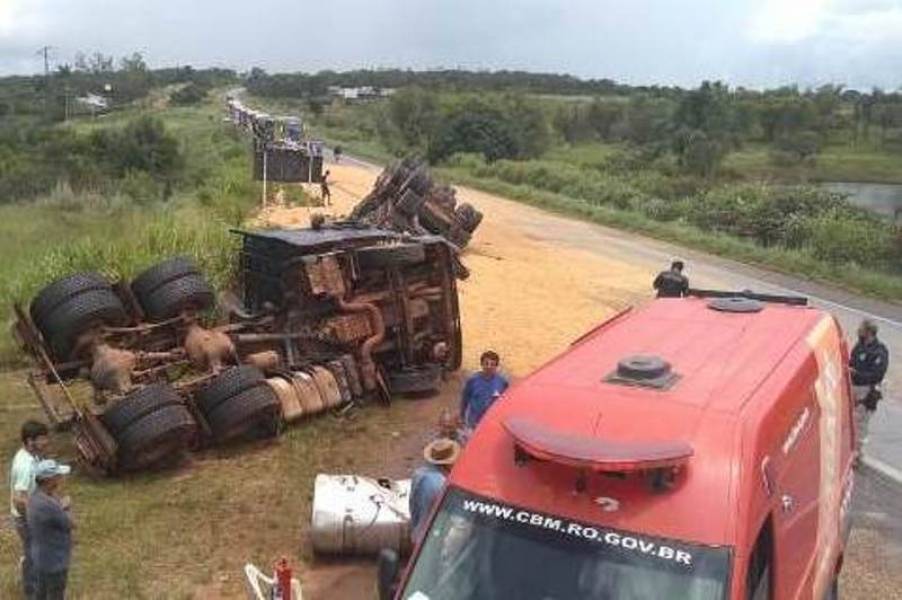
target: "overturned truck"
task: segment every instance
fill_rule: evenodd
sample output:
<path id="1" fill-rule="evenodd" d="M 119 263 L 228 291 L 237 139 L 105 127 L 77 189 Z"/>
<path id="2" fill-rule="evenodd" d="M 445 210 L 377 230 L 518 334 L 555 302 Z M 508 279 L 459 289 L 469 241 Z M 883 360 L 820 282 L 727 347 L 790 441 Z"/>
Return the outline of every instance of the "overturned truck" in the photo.
<path id="1" fill-rule="evenodd" d="M 409 157 L 386 168 L 379 176 L 372 190 L 353 210 L 350 219 L 397 231 L 421 235 L 430 234 L 440 235 L 459 248 L 465 247 L 482 220 L 483 214 L 468 203 L 457 203 L 456 192 L 452 187 L 435 183 L 425 162 L 414 157 Z"/>
<path id="2" fill-rule="evenodd" d="M 111 282 L 98 273 L 79 273 L 55 281 L 41 291 L 26 310 L 16 304 L 13 333 L 34 363 L 27 380 L 51 422 L 58 428 L 72 430 L 79 456 L 87 466 L 109 474 L 152 467 L 192 449 L 242 438 L 277 435 L 284 424 L 329 410 L 338 410 L 369 399 L 387 401 L 394 394 L 426 392 L 438 388 L 444 372 L 460 368 L 461 334 L 454 267 L 454 250 L 439 236 L 406 236 L 382 229 L 326 227 L 315 230 L 235 231 L 243 240 L 238 262 L 238 295 L 222 294 L 218 305 L 214 291 L 191 259 L 177 256 L 147 269 L 130 282 Z"/>

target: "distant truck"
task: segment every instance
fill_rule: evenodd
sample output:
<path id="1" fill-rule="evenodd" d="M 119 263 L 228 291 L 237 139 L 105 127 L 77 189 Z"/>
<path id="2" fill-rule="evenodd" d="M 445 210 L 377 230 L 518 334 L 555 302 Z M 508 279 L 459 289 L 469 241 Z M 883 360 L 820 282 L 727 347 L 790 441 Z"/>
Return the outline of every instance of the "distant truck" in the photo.
<path id="1" fill-rule="evenodd" d="M 512 387 L 489 411 L 454 467 L 448 485 L 396 590 L 391 589 L 399 565 L 392 551 L 383 551 L 380 561 L 380 596 L 408 600 L 519 599 L 679 599 L 684 600 L 834 598 L 850 526 L 854 437 L 847 352 L 840 327 L 832 316 L 792 298 L 695 292 L 703 297 L 657 300 L 642 309 L 620 313 L 577 340 L 570 349 Z"/>
<path id="2" fill-rule="evenodd" d="M 222 309 L 217 315 L 215 292 L 191 258 L 176 257 L 151 266 L 129 282 L 111 282 L 99 273 L 77 273 L 54 281 L 37 294 L 27 309 L 15 305 L 14 334 L 33 364 L 27 379 L 48 417 L 57 428 L 71 429 L 82 463 L 101 472 L 116 473 L 153 467 L 199 445 L 223 444 L 240 437 L 277 435 L 283 424 L 369 399 L 387 401 L 392 394 L 421 393 L 438 388 L 444 371 L 458 370 L 461 362 L 461 333 L 455 274 L 456 252 L 438 236 L 412 237 L 370 227 L 322 227 L 318 229 L 239 231 L 243 246 L 235 258 L 240 297 L 219 303 Z"/>

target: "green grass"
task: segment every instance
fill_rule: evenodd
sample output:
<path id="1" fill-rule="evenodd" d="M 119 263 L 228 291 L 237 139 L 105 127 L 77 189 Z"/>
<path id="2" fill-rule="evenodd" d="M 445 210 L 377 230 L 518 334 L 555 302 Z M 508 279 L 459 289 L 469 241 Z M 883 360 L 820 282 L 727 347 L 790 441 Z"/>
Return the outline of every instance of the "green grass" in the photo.
<path id="1" fill-rule="evenodd" d="M 759 145 L 749 145 L 745 149 L 728 155 L 723 166 L 725 170 L 734 172 L 746 178 L 771 179 L 785 181 L 838 181 L 884 183 L 902 183 L 902 153 L 885 150 L 869 145 L 857 148 L 844 144 L 827 146 L 817 157 L 815 165 L 811 167 L 788 168 L 775 166 L 771 161 L 768 147 Z"/>
<path id="2" fill-rule="evenodd" d="M 249 141 L 239 136 L 221 121 L 220 99 L 215 97 L 200 107 L 152 110 L 177 137 L 186 158 L 185 170 L 169 201 L 137 206 L 126 197 L 71 192 L 64 188 L 33 202 L 0 206 L 0 250 L 4 259 L 0 266 L 0 304 L 6 311 L 16 301 L 26 304 L 39 289 L 53 279 L 81 270 L 99 270 L 113 278 L 126 278 L 158 261 L 174 254 L 187 253 L 197 258 L 215 285 L 224 286 L 231 280 L 237 237 L 228 233 L 228 228 L 240 225 L 259 196 L 259 184 L 251 181 Z M 121 126 L 146 110 L 135 108 L 101 119 L 72 121 L 64 126 L 86 131 L 98 127 Z M 8 334 L 0 337 L 0 365 L 11 366 L 22 360 Z"/>
<path id="3" fill-rule="evenodd" d="M 684 223 L 656 221 L 637 212 L 590 204 L 585 201 L 523 185 L 514 185 L 492 178 L 477 178 L 462 169 L 441 169 L 440 174 L 455 183 L 472 187 L 513 199 L 553 212 L 645 235 L 746 263 L 805 278 L 825 282 L 879 298 L 899 302 L 902 298 L 902 277 L 858 267 L 837 268 L 812 256 L 804 251 L 760 246 L 754 243 L 723 234 L 704 231 Z"/>

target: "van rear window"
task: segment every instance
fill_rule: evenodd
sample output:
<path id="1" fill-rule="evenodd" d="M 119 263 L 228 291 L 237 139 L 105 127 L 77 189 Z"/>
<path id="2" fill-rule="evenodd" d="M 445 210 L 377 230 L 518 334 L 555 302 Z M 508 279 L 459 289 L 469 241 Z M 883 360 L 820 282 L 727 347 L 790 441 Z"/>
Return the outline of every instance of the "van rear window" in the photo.
<path id="1" fill-rule="evenodd" d="M 711 547 L 614 530 L 500 503 L 468 494 L 459 489 L 450 489 L 430 528 L 402 596 L 406 600 L 468 600 L 502 598 L 529 600 L 547 600 L 681 598 L 692 600 L 720 600 L 726 596 L 731 554 L 727 548 Z"/>

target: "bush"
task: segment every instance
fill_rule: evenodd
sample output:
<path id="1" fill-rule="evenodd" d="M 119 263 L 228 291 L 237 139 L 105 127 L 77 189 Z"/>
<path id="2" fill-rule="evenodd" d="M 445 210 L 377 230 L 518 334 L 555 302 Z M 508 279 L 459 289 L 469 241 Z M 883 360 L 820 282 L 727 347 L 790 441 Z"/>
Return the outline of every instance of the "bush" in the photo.
<path id="1" fill-rule="evenodd" d="M 175 105 L 182 106 L 194 105 L 202 103 L 206 98 L 210 88 L 207 86 L 192 82 L 175 91 L 170 97 L 170 101 Z"/>
<path id="2" fill-rule="evenodd" d="M 871 219 L 863 217 L 853 218 L 845 211 L 834 209 L 810 220 L 808 224 L 809 234 L 809 245 L 814 256 L 834 264 L 852 263 L 870 267 L 881 264 L 891 259 L 893 242 L 891 231 Z"/>

